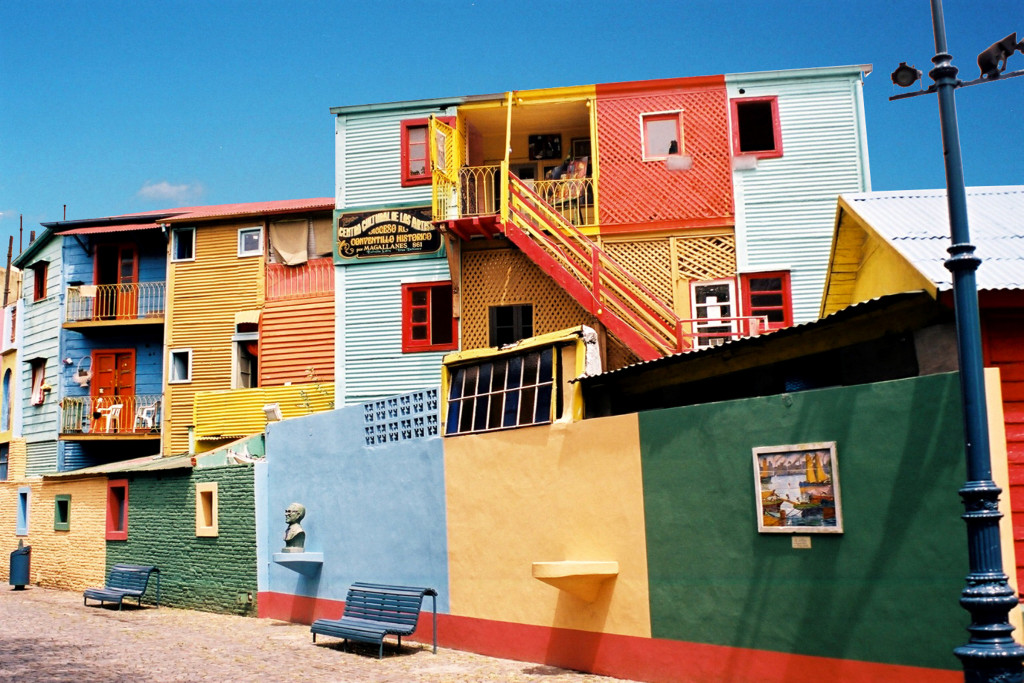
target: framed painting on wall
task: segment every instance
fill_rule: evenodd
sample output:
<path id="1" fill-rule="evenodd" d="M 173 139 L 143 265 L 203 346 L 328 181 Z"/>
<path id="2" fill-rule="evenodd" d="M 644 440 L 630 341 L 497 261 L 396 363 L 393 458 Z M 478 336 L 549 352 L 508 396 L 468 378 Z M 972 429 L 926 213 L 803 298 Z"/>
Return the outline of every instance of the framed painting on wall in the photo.
<path id="1" fill-rule="evenodd" d="M 541 135 L 529 135 L 528 140 L 529 154 L 530 158 L 535 160 L 554 159 L 561 159 L 561 138 L 560 134 L 543 134 Z"/>
<path id="2" fill-rule="evenodd" d="M 836 447 L 836 441 L 800 444 L 760 447 L 753 448 L 753 459 L 758 528 L 759 533 L 843 533 Z"/>

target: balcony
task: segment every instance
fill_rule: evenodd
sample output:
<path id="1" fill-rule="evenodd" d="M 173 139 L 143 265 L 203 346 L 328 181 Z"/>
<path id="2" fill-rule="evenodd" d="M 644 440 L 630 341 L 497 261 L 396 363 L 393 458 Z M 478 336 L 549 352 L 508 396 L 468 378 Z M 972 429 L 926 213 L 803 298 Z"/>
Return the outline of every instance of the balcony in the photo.
<path id="1" fill-rule="evenodd" d="M 147 325 L 163 324 L 165 309 L 165 282 L 160 282 L 70 286 L 67 291 L 64 327 L 71 328 L 133 324 Z"/>
<path id="2" fill-rule="evenodd" d="M 101 397 L 64 397 L 60 405 L 60 437 L 65 440 L 133 439 L 138 440 L 159 439 L 161 427 L 161 395 L 132 395 Z"/>
<path id="3" fill-rule="evenodd" d="M 296 266 L 289 266 L 278 263 L 267 263 L 266 278 L 266 300 L 279 300 L 329 295 L 334 293 L 334 267 L 332 258 L 311 259 L 304 264 Z"/>

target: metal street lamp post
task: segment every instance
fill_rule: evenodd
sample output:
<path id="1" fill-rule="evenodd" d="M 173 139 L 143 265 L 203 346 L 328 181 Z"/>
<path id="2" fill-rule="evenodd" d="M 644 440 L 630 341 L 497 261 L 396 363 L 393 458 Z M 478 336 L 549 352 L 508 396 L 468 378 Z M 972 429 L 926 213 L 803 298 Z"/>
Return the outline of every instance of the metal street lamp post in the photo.
<path id="1" fill-rule="evenodd" d="M 934 67 L 928 74 L 935 83 L 926 90 L 890 98 L 895 99 L 937 92 L 944 156 L 951 238 L 950 257 L 944 264 L 952 274 L 967 466 L 967 481 L 959 492 L 964 504 L 968 536 L 969 572 L 959 603 L 971 614 L 969 643 L 954 649 L 963 664 L 966 683 L 1021 683 L 1024 679 L 1024 648 L 1013 639 L 1008 615 L 1019 603 L 1002 568 L 998 502 L 1001 491 L 992 479 L 984 382 L 976 272 L 980 262 L 970 241 L 965 188 L 954 96 L 955 88 L 999 79 L 1005 67 L 1005 59 L 1018 49 L 1024 51 L 1024 41 L 1018 46 L 1014 34 L 988 49 L 1001 54 L 1003 70 L 983 72 L 984 77 L 968 83 L 960 82 L 947 49 L 941 0 L 931 0 L 931 5 L 936 52 L 932 60 Z M 892 74 L 893 82 L 902 87 L 912 85 L 920 76 L 920 72 L 904 63 Z M 1004 74 L 1003 78 L 1023 75 L 1022 71 Z"/>

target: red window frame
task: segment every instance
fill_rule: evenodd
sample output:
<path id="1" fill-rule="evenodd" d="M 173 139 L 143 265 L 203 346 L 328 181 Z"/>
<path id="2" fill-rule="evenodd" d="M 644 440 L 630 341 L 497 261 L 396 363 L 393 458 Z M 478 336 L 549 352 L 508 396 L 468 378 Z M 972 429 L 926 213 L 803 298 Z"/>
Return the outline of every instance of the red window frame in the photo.
<path id="1" fill-rule="evenodd" d="M 428 185 L 432 183 L 432 175 L 430 162 L 429 141 L 429 118 L 404 119 L 401 123 L 401 186 L 406 187 Z M 418 151 L 414 157 L 411 140 L 410 129 L 425 128 L 423 143 L 422 157 Z M 425 173 L 421 175 L 414 175 L 410 173 L 410 161 L 423 157 L 425 164 Z M 437 117 L 438 120 L 452 127 L 456 126 L 456 117 Z"/>
<path id="2" fill-rule="evenodd" d="M 33 264 L 31 267 L 34 273 L 33 280 L 33 301 L 39 301 L 45 299 L 47 295 L 47 290 L 48 262 L 43 261 Z"/>
<path id="3" fill-rule="evenodd" d="M 778 106 L 778 96 L 773 96 L 760 97 L 740 98 L 731 99 L 732 129 L 732 144 L 734 156 L 753 156 L 759 158 L 775 158 L 783 156 L 782 134 Z M 741 146 L 740 115 L 739 110 L 741 105 L 748 104 L 765 103 L 769 103 L 771 108 L 772 125 L 774 141 L 774 147 L 768 150 L 752 151 L 742 151 Z"/>
<path id="4" fill-rule="evenodd" d="M 740 275 L 741 296 L 743 315 L 748 316 L 764 315 L 772 311 L 782 311 L 783 321 L 768 321 L 767 329 L 772 330 L 784 328 L 793 325 L 791 282 L 789 271 L 772 271 L 768 272 L 745 273 Z M 780 279 L 781 289 L 761 290 L 752 290 L 752 281 L 774 279 Z M 771 305 L 755 304 L 754 295 L 781 295 L 781 305 Z"/>
<path id="5" fill-rule="evenodd" d="M 402 284 L 402 352 L 407 353 L 458 349 L 458 320 L 452 314 L 452 281 Z M 443 321 L 434 321 L 435 316 L 439 314 L 444 315 L 446 310 L 451 317 L 451 332 L 449 341 L 434 342 L 435 322 L 443 325 Z M 427 292 L 426 303 L 415 302 L 416 293 Z M 425 331 L 425 336 L 416 332 Z"/>
<path id="6" fill-rule="evenodd" d="M 107 493 L 106 526 L 106 532 L 105 539 L 110 540 L 127 540 L 128 528 L 129 498 L 128 483 L 127 479 L 108 480 Z M 115 493 L 115 489 L 120 489 L 124 493 L 120 496 Z"/>

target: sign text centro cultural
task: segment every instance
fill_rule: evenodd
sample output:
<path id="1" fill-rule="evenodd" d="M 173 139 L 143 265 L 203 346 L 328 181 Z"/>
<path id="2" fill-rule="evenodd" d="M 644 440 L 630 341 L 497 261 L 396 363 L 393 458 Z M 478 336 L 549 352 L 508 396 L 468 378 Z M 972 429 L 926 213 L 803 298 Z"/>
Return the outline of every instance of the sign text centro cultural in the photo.
<path id="1" fill-rule="evenodd" d="M 429 221 L 429 209 L 406 209 L 371 212 L 345 213 L 338 215 L 336 223 L 337 235 L 336 255 L 341 260 L 362 260 L 392 257 L 431 254 L 440 251 L 442 244 L 441 235 Z"/>

